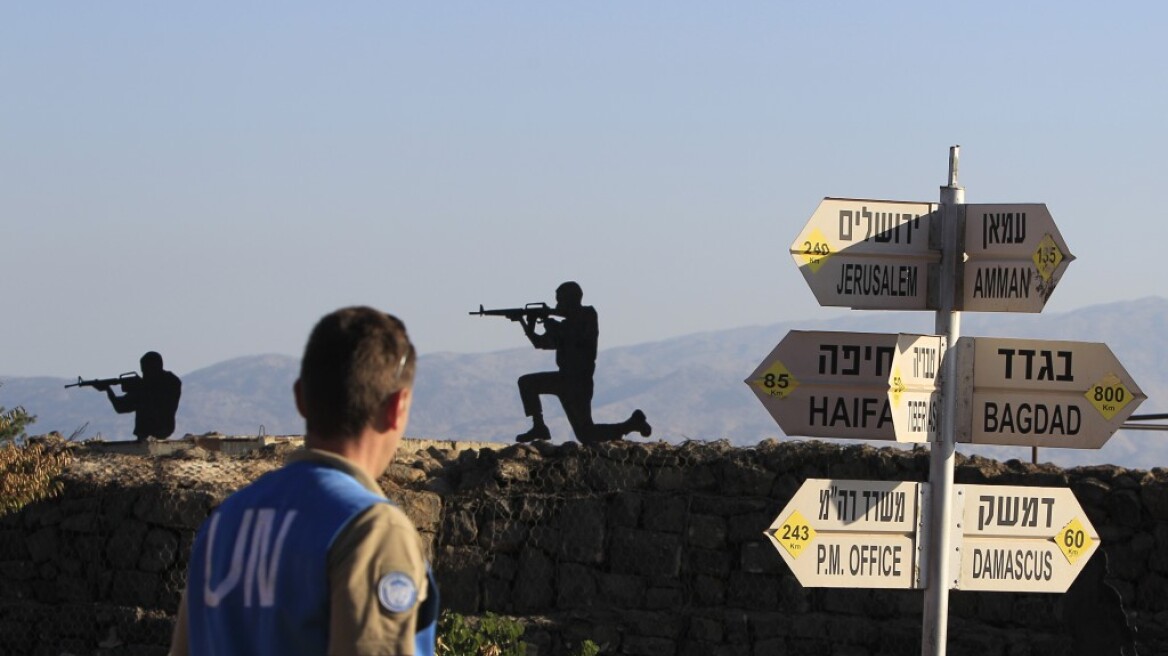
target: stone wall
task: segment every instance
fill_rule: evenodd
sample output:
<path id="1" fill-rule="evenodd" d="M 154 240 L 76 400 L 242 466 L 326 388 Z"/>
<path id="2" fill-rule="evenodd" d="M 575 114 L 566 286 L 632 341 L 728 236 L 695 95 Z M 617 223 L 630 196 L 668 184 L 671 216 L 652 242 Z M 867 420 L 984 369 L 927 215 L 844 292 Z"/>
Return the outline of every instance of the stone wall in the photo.
<path id="1" fill-rule="evenodd" d="M 763 654 L 897 655 L 919 653 L 923 594 L 919 591 L 802 588 L 762 533 L 806 478 L 925 481 L 928 468 L 927 450 L 914 452 L 814 442 L 764 442 L 748 450 L 720 443 L 614 444 L 594 449 L 543 444 L 460 451 L 435 445 L 399 459 L 381 483 L 419 526 L 433 555 L 444 607 L 472 616 L 490 612 L 523 618 L 532 654 L 567 654 L 585 637 L 602 645 L 605 653 L 634 655 Z M 234 458 L 195 449 L 164 458 L 82 453 L 66 475 L 64 495 L 0 519 L 0 654 L 164 654 L 195 528 L 225 495 L 279 463 L 278 452 Z M 949 654 L 961 656 L 1085 654 L 1093 638 L 1118 646 L 1127 619 L 1142 654 L 1168 653 L 1168 471 L 1140 472 L 1105 466 L 1063 471 L 1055 467 L 960 458 L 956 482 L 1071 487 L 1101 536 L 1110 571 L 1080 577 L 1068 595 L 954 592 L 950 595 Z"/>

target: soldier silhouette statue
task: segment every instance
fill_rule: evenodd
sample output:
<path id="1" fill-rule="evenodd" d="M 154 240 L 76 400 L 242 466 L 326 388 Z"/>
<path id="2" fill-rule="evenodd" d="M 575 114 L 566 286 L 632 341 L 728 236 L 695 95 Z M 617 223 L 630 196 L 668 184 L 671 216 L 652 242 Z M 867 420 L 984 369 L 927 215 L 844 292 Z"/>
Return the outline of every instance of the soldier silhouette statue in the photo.
<path id="1" fill-rule="evenodd" d="M 141 376 L 133 372 L 124 374 L 116 378 L 87 380 L 78 378 L 78 382 L 65 387 L 90 387 L 106 393 L 115 411 L 120 414 L 135 412 L 134 434 L 139 442 L 152 438 L 165 439 L 175 432 L 175 417 L 181 393 L 181 381 L 174 373 L 163 369 L 163 359 L 159 353 L 150 350 L 140 358 Z M 112 391 L 114 386 L 121 386 L 123 394 L 119 396 Z"/>
<path id="2" fill-rule="evenodd" d="M 518 380 L 519 393 L 525 414 L 533 420 L 532 429 L 515 437 L 516 441 L 523 443 L 550 439 L 550 432 L 544 420 L 540 395 L 558 396 L 567 419 L 579 442 L 586 444 L 620 440 L 629 433 L 636 432 L 647 438 L 652 432 L 644 413 L 639 408 L 624 422 L 613 424 L 597 424 L 593 422 L 591 406 L 594 389 L 594 375 L 598 341 L 598 315 L 593 307 L 582 305 L 583 292 L 578 283 L 570 281 L 562 284 L 556 289 L 556 305 L 552 309 L 542 303 L 530 304 L 524 308 L 497 310 L 481 310 L 470 313 L 482 316 L 504 316 L 521 324 L 527 337 L 536 349 L 555 350 L 557 370 L 523 375 Z M 536 331 L 541 324 L 543 332 Z"/>

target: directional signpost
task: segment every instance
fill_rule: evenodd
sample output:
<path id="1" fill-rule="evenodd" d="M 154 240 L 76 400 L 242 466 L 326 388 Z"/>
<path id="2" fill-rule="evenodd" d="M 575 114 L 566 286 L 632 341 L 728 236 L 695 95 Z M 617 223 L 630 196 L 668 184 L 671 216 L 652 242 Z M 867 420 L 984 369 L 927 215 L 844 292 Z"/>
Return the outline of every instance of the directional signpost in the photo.
<path id="1" fill-rule="evenodd" d="M 957 485 L 954 516 L 962 519 L 956 530 L 961 533 L 953 541 L 962 545 L 959 570 L 954 587 L 965 590 L 1046 592 L 1061 593 L 1066 591 L 1100 544 L 1099 536 L 1071 491 L 1065 488 L 970 485 Z"/>
<path id="2" fill-rule="evenodd" d="M 807 479 L 765 533 L 801 583 L 808 587 L 920 588 L 920 568 L 921 556 L 916 532 L 922 516 L 924 483 L 898 482 Z"/>
<path id="3" fill-rule="evenodd" d="M 976 337 L 963 339 L 959 352 L 969 354 L 968 341 L 974 341 L 972 363 L 965 357 L 960 369 L 972 368 L 972 415 L 968 435 L 958 428 L 958 440 L 981 444 L 1094 449 L 1102 447 L 1146 397 L 1107 346 L 1101 343 Z"/>
<path id="4" fill-rule="evenodd" d="M 936 428 L 930 421 L 941 350 L 941 339 L 934 336 L 812 331 L 790 331 L 745 381 L 787 435 L 924 442 Z"/>
<path id="5" fill-rule="evenodd" d="M 966 311 L 1041 312 L 1069 263 L 1073 259 L 1045 204 L 964 204 L 966 215 L 964 250 L 967 258 L 963 271 L 963 295 L 960 309 Z"/>
<path id="6" fill-rule="evenodd" d="M 824 198 L 789 250 L 820 305 L 883 310 L 936 310 L 936 335 L 813 332 L 791 331 L 745 381 L 787 435 L 931 443 L 929 483 L 808 480 L 765 533 L 804 586 L 924 588 L 922 654 L 942 656 L 947 646 L 948 589 L 1064 592 L 1100 544 L 1099 537 L 1069 489 L 954 485 L 955 442 L 1042 447 L 1100 448 L 1146 397 L 1104 344 L 991 338 L 960 338 L 960 312 L 1041 312 L 1073 257 L 1044 204 L 964 204 L 964 189 L 957 185 L 957 146 L 950 150 L 949 184 L 941 188 L 940 203 Z"/>
<path id="7" fill-rule="evenodd" d="M 939 260 L 939 251 L 930 247 L 929 230 L 936 205 L 928 203 L 824 198 L 789 250 L 820 304 L 865 309 L 928 310 L 928 265 Z"/>

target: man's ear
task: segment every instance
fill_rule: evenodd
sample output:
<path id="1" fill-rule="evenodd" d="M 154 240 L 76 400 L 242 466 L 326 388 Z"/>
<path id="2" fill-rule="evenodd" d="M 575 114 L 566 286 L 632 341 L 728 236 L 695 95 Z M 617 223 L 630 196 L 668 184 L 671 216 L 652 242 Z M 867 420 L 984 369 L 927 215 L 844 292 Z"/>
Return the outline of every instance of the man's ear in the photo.
<path id="1" fill-rule="evenodd" d="M 301 382 L 299 378 L 297 378 L 293 385 L 293 389 L 296 407 L 302 418 L 306 418 L 304 405 L 302 397 Z"/>
<path id="2" fill-rule="evenodd" d="M 412 388 L 404 388 L 391 395 L 387 400 L 385 406 L 385 418 L 387 427 L 393 429 L 404 428 L 406 420 L 408 422 L 409 410 L 412 400 Z"/>

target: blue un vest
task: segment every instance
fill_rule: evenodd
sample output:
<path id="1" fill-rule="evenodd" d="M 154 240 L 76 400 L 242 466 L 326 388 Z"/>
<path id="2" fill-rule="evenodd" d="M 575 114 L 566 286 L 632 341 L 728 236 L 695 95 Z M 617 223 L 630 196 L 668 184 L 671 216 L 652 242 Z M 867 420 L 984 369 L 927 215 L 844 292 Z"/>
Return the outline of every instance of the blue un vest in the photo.
<path id="1" fill-rule="evenodd" d="M 191 554 L 187 596 L 191 654 L 198 656 L 205 654 L 258 654 L 321 655 L 327 651 L 329 621 L 328 552 L 336 537 L 351 520 L 375 503 L 388 503 L 387 499 L 365 489 L 356 479 L 342 471 L 318 462 L 298 461 L 261 477 L 255 483 L 228 498 L 201 527 Z M 433 656 L 438 612 L 438 589 L 427 565 L 428 594 L 418 610 L 415 652 L 418 656 Z"/>

